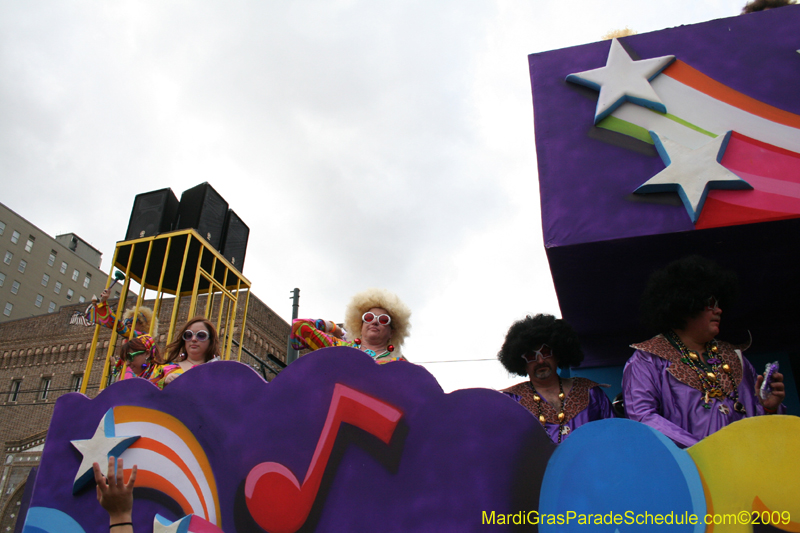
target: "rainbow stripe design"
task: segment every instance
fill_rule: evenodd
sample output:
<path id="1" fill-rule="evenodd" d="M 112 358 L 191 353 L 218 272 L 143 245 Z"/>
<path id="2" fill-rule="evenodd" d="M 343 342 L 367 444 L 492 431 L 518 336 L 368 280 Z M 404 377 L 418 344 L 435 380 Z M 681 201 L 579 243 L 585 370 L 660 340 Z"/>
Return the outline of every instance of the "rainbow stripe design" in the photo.
<path id="1" fill-rule="evenodd" d="M 649 131 L 654 131 L 689 148 L 699 148 L 713 138 L 733 131 L 721 164 L 753 186 L 753 191 L 709 190 L 704 208 L 696 224 L 697 229 L 800 217 L 800 116 L 774 107 L 750 97 L 712 79 L 680 60 L 676 60 L 650 83 L 668 111 L 664 113 L 630 103 L 624 103 L 597 126 L 653 144 Z"/>
<path id="2" fill-rule="evenodd" d="M 185 425 L 174 417 L 158 410 L 133 406 L 118 406 L 113 409 L 117 434 L 140 435 L 139 439 L 121 455 L 125 465 L 138 465 L 137 486 L 157 489 L 176 501 L 187 515 L 193 514 L 221 528 L 220 506 L 215 479 L 207 456 L 195 437 Z"/>

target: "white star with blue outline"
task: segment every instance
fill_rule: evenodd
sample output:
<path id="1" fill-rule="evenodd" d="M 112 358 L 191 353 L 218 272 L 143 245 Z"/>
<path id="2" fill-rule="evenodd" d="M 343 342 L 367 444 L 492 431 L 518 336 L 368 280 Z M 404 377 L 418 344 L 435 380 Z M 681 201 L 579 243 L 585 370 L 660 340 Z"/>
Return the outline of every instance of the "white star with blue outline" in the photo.
<path id="1" fill-rule="evenodd" d="M 153 533 L 188 533 L 192 515 L 188 515 L 174 522 L 169 522 L 169 520 L 157 513 L 154 518 L 153 527 Z"/>
<path id="2" fill-rule="evenodd" d="M 99 463 L 104 472 L 108 464 L 108 458 L 112 456 L 117 457 L 134 442 L 140 437 L 138 436 L 116 436 L 113 407 L 103 416 L 93 437 L 89 439 L 70 441 L 83 456 L 81 464 L 76 474 L 73 486 L 73 495 L 90 481 L 94 479 L 93 462 Z"/>
<path id="3" fill-rule="evenodd" d="M 747 182 L 720 164 L 732 132 L 719 136 L 697 149 L 691 149 L 660 135 L 650 130 L 650 134 L 666 168 L 637 188 L 634 193 L 648 193 L 674 191 L 678 193 L 693 223 L 697 223 L 709 189 L 754 189 Z"/>
<path id="4" fill-rule="evenodd" d="M 626 101 L 665 113 L 666 107 L 649 83 L 675 59 L 674 55 L 634 61 L 615 37 L 611 43 L 605 67 L 567 75 L 566 81 L 586 86 L 599 91 L 594 123 L 598 123 Z"/>

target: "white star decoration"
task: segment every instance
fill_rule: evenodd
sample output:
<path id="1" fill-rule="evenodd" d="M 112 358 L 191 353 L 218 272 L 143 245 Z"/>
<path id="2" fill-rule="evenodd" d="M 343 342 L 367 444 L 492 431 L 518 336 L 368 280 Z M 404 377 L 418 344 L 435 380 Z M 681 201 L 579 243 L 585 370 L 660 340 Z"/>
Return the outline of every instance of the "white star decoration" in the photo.
<path id="1" fill-rule="evenodd" d="M 693 150 L 650 131 L 651 136 L 666 168 L 636 189 L 634 193 L 648 193 L 673 191 L 677 192 L 682 200 L 693 223 L 697 222 L 709 189 L 753 189 L 748 183 L 720 164 L 732 132 L 727 133 L 714 139 L 697 149 Z"/>
<path id="2" fill-rule="evenodd" d="M 188 515 L 174 522 L 170 523 L 169 520 L 160 515 L 156 514 L 153 524 L 153 533 L 186 533 L 189 531 L 189 527 L 192 515 Z"/>
<path id="3" fill-rule="evenodd" d="M 665 113 L 666 107 L 649 83 L 653 79 L 676 58 L 672 55 L 635 61 L 631 58 L 615 37 L 611 43 L 605 67 L 567 75 L 566 81 L 586 86 L 599 91 L 594 123 L 599 122 L 626 101 Z"/>
<path id="4" fill-rule="evenodd" d="M 70 441 L 83 456 L 81 464 L 76 474 L 73 486 L 73 494 L 77 493 L 81 488 L 94 478 L 93 469 L 93 463 L 97 462 L 101 467 L 102 471 L 106 471 L 109 456 L 117 457 L 134 442 L 140 437 L 138 436 L 116 436 L 113 409 L 113 407 L 103 416 L 93 437 L 90 439 Z"/>

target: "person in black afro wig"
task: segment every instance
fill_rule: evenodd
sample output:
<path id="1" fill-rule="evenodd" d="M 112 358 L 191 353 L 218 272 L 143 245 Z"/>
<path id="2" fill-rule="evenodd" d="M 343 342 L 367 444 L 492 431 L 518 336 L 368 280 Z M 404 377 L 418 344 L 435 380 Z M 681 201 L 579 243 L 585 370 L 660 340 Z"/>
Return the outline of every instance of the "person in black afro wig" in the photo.
<path id="1" fill-rule="evenodd" d="M 669 330 L 682 329 L 686 326 L 687 320 L 699 315 L 706 307 L 711 296 L 717 300 L 720 309 L 724 309 L 734 303 L 738 295 L 738 280 L 735 272 L 724 270 L 712 261 L 697 255 L 693 255 L 675 261 L 652 274 L 641 299 L 641 316 L 645 324 L 653 329 L 653 333 L 663 333 Z"/>
<path id="2" fill-rule="evenodd" d="M 522 355 L 526 353 L 530 353 L 540 348 L 542 344 L 546 344 L 550 347 L 559 367 L 563 369 L 578 366 L 582 361 L 584 356 L 576 333 L 566 321 L 547 314 L 537 314 L 515 322 L 509 329 L 506 338 L 498 355 L 499 360 L 509 373 L 527 377 L 527 364 Z"/>

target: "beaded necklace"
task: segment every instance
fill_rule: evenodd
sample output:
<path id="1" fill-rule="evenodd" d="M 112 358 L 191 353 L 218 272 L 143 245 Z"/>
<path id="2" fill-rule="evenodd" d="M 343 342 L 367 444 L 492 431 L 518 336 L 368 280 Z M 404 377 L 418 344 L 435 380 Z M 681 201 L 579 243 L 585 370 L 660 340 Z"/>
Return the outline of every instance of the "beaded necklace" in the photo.
<path id="1" fill-rule="evenodd" d="M 738 400 L 738 389 L 735 385 L 731 394 L 726 395 L 717 378 L 718 372 L 730 373 L 730 366 L 717 357 L 719 350 L 716 340 L 712 340 L 705 345 L 706 353 L 712 356 L 705 361 L 710 366 L 710 370 L 702 369 L 702 361 L 698 353 L 688 348 L 674 331 L 668 331 L 666 337 L 682 354 L 680 361 L 694 370 L 700 379 L 703 392 L 702 402 L 705 409 L 711 409 L 715 398 L 719 398 L 720 402 L 727 396 L 734 402 L 734 410 L 740 413 L 745 413 L 744 405 Z M 729 410 L 722 402 L 718 409 L 724 414 L 728 414 Z"/>
<path id="2" fill-rule="evenodd" d="M 565 406 L 566 402 L 561 379 L 558 375 L 559 393 L 558 397 L 561 403 L 560 410 L 557 416 L 559 425 L 558 440 L 558 444 L 560 444 L 562 439 L 562 434 L 564 434 L 565 412 Z M 544 427 L 546 423 L 546 418 L 543 413 L 542 401 L 542 397 L 536 390 L 533 384 L 529 381 L 528 383 L 533 391 L 533 398 L 537 405 L 538 417 L 539 421 Z"/>

